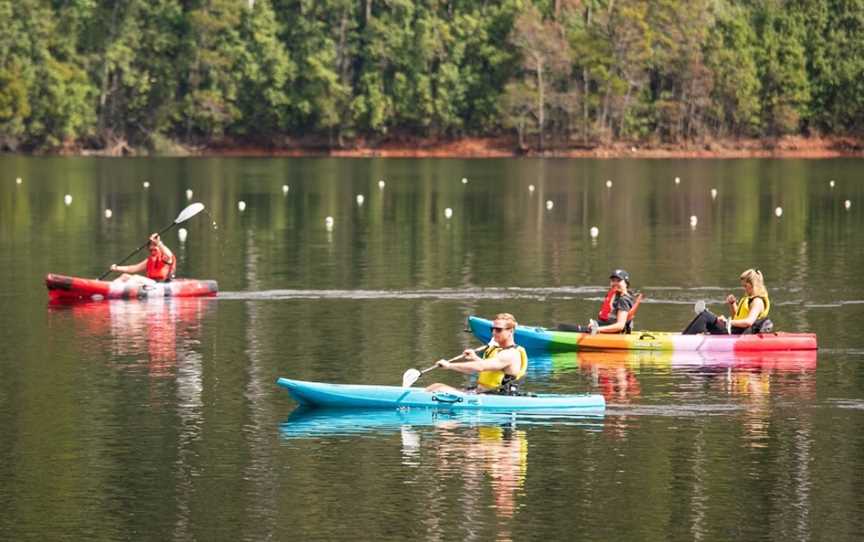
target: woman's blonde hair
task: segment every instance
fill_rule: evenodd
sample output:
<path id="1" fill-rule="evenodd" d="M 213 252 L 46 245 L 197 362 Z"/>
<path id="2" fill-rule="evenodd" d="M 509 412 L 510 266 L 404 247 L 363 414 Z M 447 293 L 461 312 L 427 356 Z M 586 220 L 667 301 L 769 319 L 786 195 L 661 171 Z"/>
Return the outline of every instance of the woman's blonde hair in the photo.
<path id="1" fill-rule="evenodd" d="M 760 270 L 751 268 L 741 273 L 739 279 L 752 285 L 753 289 L 753 296 L 767 297 L 768 293 L 764 283 L 764 278 L 762 273 Z"/>
<path id="2" fill-rule="evenodd" d="M 515 329 L 518 324 L 513 315 L 509 313 L 500 313 L 495 316 L 495 320 L 503 320 L 508 321 L 508 327 L 511 329 Z"/>

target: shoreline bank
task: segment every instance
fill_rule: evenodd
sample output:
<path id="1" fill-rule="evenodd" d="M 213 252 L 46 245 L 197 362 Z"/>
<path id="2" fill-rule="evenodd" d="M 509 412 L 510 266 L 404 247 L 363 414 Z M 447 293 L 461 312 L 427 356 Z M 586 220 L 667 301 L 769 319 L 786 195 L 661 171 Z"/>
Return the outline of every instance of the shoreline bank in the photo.
<path id="1" fill-rule="evenodd" d="M 626 143 L 615 143 L 590 147 L 554 149 L 541 152 L 534 150 L 521 151 L 511 138 L 466 138 L 445 141 L 417 140 L 394 141 L 368 145 L 360 142 L 349 148 L 336 148 L 316 145 L 307 141 L 290 141 L 280 146 L 248 145 L 241 142 L 222 142 L 200 147 L 186 147 L 178 144 L 170 153 L 142 152 L 128 148 L 121 154 L 107 150 L 65 149 L 54 154 L 66 156 L 119 156 L 292 157 L 393 158 L 581 158 L 604 159 L 636 158 L 655 159 L 717 159 L 784 158 L 818 159 L 833 158 L 864 158 L 864 140 L 848 137 L 819 138 L 794 136 L 770 140 L 717 140 L 700 144 L 660 145 L 655 146 Z"/>

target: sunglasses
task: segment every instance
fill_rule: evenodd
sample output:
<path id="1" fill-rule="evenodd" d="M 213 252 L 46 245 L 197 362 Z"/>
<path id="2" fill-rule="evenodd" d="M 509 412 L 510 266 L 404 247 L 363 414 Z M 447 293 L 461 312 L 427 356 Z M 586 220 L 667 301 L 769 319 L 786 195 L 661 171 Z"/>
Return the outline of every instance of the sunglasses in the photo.
<path id="1" fill-rule="evenodd" d="M 505 327 L 494 327 L 494 326 L 490 328 L 492 333 L 499 332 L 501 332 L 505 330 L 509 330 L 513 328 Z"/>

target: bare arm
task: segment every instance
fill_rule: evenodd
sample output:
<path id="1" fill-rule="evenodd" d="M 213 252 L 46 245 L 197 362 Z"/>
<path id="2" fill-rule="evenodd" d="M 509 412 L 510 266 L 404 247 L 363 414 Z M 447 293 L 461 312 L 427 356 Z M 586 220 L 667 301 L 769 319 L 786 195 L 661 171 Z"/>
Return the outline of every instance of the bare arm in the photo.
<path id="1" fill-rule="evenodd" d="M 469 361 L 463 362 L 449 362 L 445 360 L 438 361 L 438 366 L 444 368 L 466 374 L 471 374 L 483 371 L 489 371 L 498 370 L 505 371 L 513 365 L 514 361 L 519 361 L 516 351 L 511 350 L 501 352 L 489 359 L 481 359 L 472 351 L 466 351 L 466 358 L 474 358 Z M 467 352 L 471 352 L 474 355 L 468 355 Z"/>
<path id="2" fill-rule="evenodd" d="M 762 299 L 757 297 L 753 301 L 752 305 L 750 305 L 750 309 L 747 317 L 743 319 L 731 320 L 731 325 L 734 327 L 746 328 L 752 326 L 754 322 L 758 319 L 758 315 L 764 310 L 764 303 Z"/>
<path id="3" fill-rule="evenodd" d="M 146 270 L 146 266 L 147 260 L 145 259 L 140 262 L 136 264 L 123 266 L 119 266 L 115 264 L 111 266 L 111 270 L 123 273 L 140 273 Z"/>
<path id="4" fill-rule="evenodd" d="M 619 333 L 624 330 L 626 325 L 628 316 L 628 312 L 620 309 L 617 313 L 616 322 L 612 324 L 604 326 L 600 326 L 596 329 L 598 333 Z"/>

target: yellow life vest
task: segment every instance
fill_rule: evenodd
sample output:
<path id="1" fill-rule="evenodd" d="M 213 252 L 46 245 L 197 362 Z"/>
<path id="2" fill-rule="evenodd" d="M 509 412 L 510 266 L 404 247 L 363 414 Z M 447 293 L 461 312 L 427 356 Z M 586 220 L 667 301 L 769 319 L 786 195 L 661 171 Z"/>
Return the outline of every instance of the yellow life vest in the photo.
<path id="1" fill-rule="evenodd" d="M 763 300 L 764 308 L 757 317 L 757 319 L 761 319 L 766 318 L 770 310 L 770 299 L 766 296 L 754 296 L 752 297 L 742 297 L 738 302 L 738 307 L 733 319 L 744 319 L 748 317 L 750 312 L 750 305 L 752 301 L 757 298 L 761 298 Z"/>
<path id="2" fill-rule="evenodd" d="M 500 370 L 482 371 L 478 373 L 477 385 L 487 390 L 497 390 L 502 386 L 506 373 Z M 527 371 L 528 361 L 527 353 L 523 347 L 515 345 L 508 348 L 517 348 L 521 359 L 519 373 L 515 376 L 515 380 L 521 379 Z M 489 359 L 506 349 L 498 346 L 488 347 L 484 353 L 483 359 Z"/>

